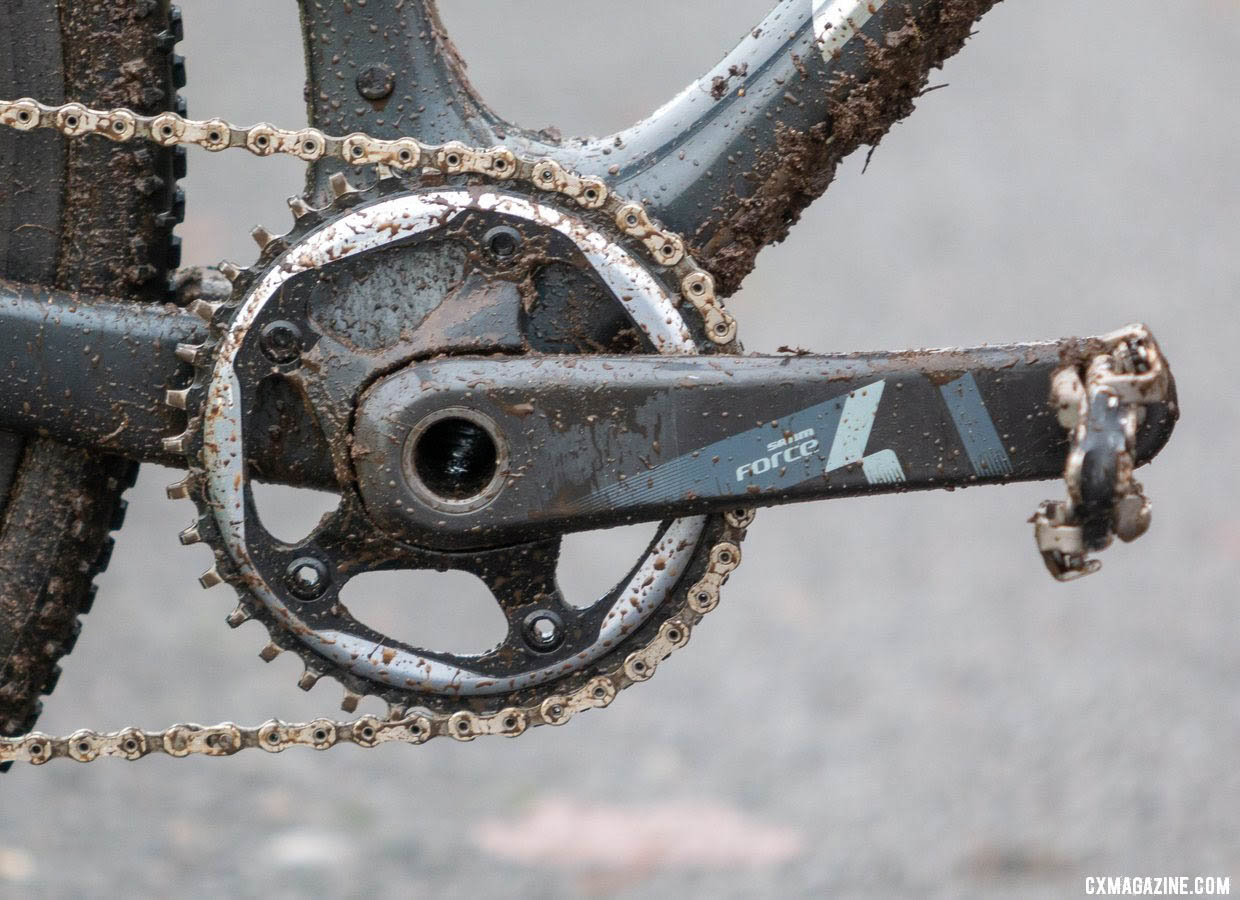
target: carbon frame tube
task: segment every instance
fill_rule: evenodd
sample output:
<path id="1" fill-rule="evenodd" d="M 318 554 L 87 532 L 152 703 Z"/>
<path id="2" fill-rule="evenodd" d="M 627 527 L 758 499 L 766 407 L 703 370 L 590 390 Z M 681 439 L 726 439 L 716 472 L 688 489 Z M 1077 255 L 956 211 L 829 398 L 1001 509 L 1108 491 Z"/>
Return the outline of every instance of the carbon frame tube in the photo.
<path id="1" fill-rule="evenodd" d="M 177 355 L 178 344 L 201 345 L 207 329 L 200 318 L 174 305 L 140 304 L 0 280 L 0 419 L 0 430 L 49 437 L 70 445 L 96 449 L 132 459 L 184 468 L 185 456 L 164 452 L 162 440 L 185 430 L 187 414 L 165 403 L 166 390 L 184 388 L 194 376 L 193 368 Z M 274 408 L 256 409 L 251 461 L 267 482 L 332 486 L 331 460 L 318 457 L 296 442 L 282 440 L 288 431 Z"/>
<path id="2" fill-rule="evenodd" d="M 502 119 L 484 104 L 467 80 L 460 59 L 440 23 L 432 0 L 350 5 L 302 0 L 311 120 L 315 126 L 340 133 L 359 131 L 388 139 L 413 133 L 427 140 L 459 139 L 474 144 L 502 144 L 526 154 L 551 156 L 573 171 L 602 178 L 619 194 L 642 199 L 666 226 L 689 237 L 697 260 L 708 267 L 725 295 L 738 288 L 762 246 L 781 240 L 802 209 L 826 190 L 840 160 L 863 144 L 875 145 L 894 122 L 910 113 L 932 70 L 957 51 L 995 0 L 782 0 L 716 65 L 641 122 L 606 137 L 555 141 Z M 367 100 L 365 72 L 390 73 L 392 89 L 385 99 Z M 312 166 L 311 187 L 322 193 L 335 162 Z"/>

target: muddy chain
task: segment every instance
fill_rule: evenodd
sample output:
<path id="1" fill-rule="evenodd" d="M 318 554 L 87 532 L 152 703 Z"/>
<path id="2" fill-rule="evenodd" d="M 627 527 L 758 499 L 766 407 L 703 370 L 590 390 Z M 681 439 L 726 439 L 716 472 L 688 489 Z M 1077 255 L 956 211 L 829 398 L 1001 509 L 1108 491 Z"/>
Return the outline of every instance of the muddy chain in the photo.
<path id="1" fill-rule="evenodd" d="M 343 722 L 322 718 L 305 723 L 287 723 L 272 719 L 257 727 L 244 727 L 228 722 L 206 727 L 192 723 L 177 724 L 158 732 L 131 728 L 105 733 L 82 729 L 62 738 L 36 732 L 21 737 L 0 739 L 0 762 L 17 761 L 41 764 L 60 757 L 87 763 L 103 757 L 136 760 L 156 752 L 179 758 L 191 755 L 228 756 L 249 747 L 276 753 L 297 745 L 321 751 L 347 742 L 366 749 L 390 742 L 420 744 L 440 735 L 467 742 L 483 735 L 518 736 L 533 724 L 563 725 L 580 711 L 608 706 L 619 691 L 633 683 L 650 679 L 660 662 L 688 642 L 692 628 L 689 616 L 676 615 L 662 623 L 654 640 L 627 655 L 622 664 L 610 674 L 595 675 L 574 692 L 548 697 L 533 707 L 510 707 L 486 716 L 462 709 L 450 714 L 410 713 L 396 708 L 384 719 L 370 714 Z M 740 562 L 739 546 L 724 540 L 712 547 L 710 565 L 701 581 L 689 589 L 689 606 L 698 616 L 718 604 L 720 584 Z M 733 527 L 752 520 L 752 511 L 726 513 Z"/>
<path id="2" fill-rule="evenodd" d="M 196 145 L 211 152 L 242 147 L 259 156 L 287 154 L 309 162 L 331 157 L 356 166 L 379 166 L 412 174 L 477 175 L 499 182 L 520 181 L 573 200 L 583 208 L 609 213 L 619 231 L 643 245 L 653 262 L 674 271 L 683 297 L 702 317 L 707 337 L 718 345 L 733 343 L 737 324 L 718 299 L 713 278 L 690 259 L 683 238 L 656 225 L 641 204 L 613 196 L 603 180 L 576 175 L 551 158 L 524 158 L 505 147 L 473 148 L 458 142 L 430 145 L 409 137 L 386 141 L 358 133 L 333 138 L 313 128 L 286 130 L 264 123 L 241 129 L 221 119 L 191 120 L 173 113 L 142 117 L 126 109 L 95 110 L 74 102 L 52 107 L 26 98 L 0 102 L 0 124 L 17 130 L 52 129 L 74 139 L 96 134 L 117 142 L 147 140 L 163 146 Z M 370 714 L 344 722 L 322 718 L 306 723 L 288 723 L 272 719 L 259 726 L 178 724 L 157 732 L 130 728 L 105 733 L 85 729 L 60 737 L 34 732 L 20 737 L 0 738 L 0 762 L 17 761 L 41 764 L 60 757 L 86 763 L 102 757 L 136 760 L 152 754 L 228 756 L 252 746 L 275 753 L 296 745 L 322 750 L 345 743 L 367 748 L 386 743 L 420 744 L 440 735 L 467 742 L 483 735 L 517 736 L 535 724 L 563 725 L 581 710 L 608 706 L 620 690 L 651 677 L 662 660 L 687 643 L 697 621 L 718 605 L 721 587 L 742 559 L 739 544 L 754 516 L 752 509 L 726 512 L 723 537 L 711 547 L 706 572 L 688 589 L 683 607 L 662 623 L 651 642 L 627 654 L 611 671 L 595 675 L 573 691 L 547 697 L 538 703 L 505 708 L 486 716 L 464 708 L 444 715 L 391 706 L 385 719 Z"/>

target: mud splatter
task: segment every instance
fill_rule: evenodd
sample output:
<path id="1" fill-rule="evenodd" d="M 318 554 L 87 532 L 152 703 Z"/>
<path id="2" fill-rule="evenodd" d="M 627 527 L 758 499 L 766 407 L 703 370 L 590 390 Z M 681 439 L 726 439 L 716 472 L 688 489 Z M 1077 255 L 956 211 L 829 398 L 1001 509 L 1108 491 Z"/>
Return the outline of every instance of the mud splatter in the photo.
<path id="1" fill-rule="evenodd" d="M 827 119 L 805 130 L 779 129 L 775 148 L 759 157 L 751 171 L 744 173 L 747 181 L 758 186 L 748 198 L 731 197 L 724 207 L 739 210 L 727 221 L 710 220 L 692 238 L 694 256 L 712 272 L 723 295 L 732 294 L 752 268 L 762 246 L 783 240 L 804 209 L 831 185 L 839 162 L 864 144 L 875 148 L 893 125 L 913 111 L 915 100 L 925 91 L 929 74 L 962 47 L 977 20 L 998 0 L 945 0 L 927 3 L 900 28 L 887 33 L 882 43 L 869 42 L 866 49 L 867 62 L 862 75 L 840 78 L 832 84 Z"/>

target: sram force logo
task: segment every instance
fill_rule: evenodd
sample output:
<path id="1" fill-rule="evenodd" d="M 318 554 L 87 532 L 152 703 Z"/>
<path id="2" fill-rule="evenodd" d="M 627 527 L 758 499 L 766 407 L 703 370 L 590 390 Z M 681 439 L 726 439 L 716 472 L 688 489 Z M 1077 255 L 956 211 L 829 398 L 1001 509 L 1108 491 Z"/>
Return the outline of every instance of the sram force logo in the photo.
<path id="1" fill-rule="evenodd" d="M 740 482 L 750 475 L 761 475 L 773 469 L 807 457 L 819 448 L 819 442 L 814 436 L 814 429 L 806 429 L 767 444 L 769 455 L 761 457 L 740 466 L 736 469 L 736 481 Z"/>
<path id="2" fill-rule="evenodd" d="M 798 480 L 811 477 L 815 468 L 810 456 L 820 455 L 820 446 L 825 451 L 825 464 L 820 471 L 828 473 L 860 463 L 861 475 L 870 483 L 899 483 L 905 480 L 903 469 L 894 451 L 890 449 L 881 449 L 867 455 L 866 451 L 886 383 L 880 380 L 783 419 L 784 437 L 766 444 L 767 454 L 737 467 L 735 471 L 735 482 L 744 483 L 746 492 L 775 484 L 790 470 Z M 817 429 L 801 427 L 807 419 L 818 421 Z"/>

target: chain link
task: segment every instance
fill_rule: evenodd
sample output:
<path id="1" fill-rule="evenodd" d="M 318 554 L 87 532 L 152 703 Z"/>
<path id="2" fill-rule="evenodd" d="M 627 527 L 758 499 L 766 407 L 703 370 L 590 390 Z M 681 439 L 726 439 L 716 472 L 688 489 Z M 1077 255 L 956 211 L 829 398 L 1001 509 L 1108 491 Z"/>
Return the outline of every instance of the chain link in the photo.
<path id="1" fill-rule="evenodd" d="M 96 134 L 117 142 L 145 140 L 164 146 L 195 145 L 212 152 L 241 147 L 258 156 L 290 155 L 309 162 L 331 157 L 355 166 L 379 166 L 410 173 L 483 176 L 499 182 L 518 180 L 571 199 L 585 209 L 610 211 L 618 230 L 643 245 L 654 263 L 673 269 L 684 298 L 702 317 L 708 339 L 727 346 L 736 338 L 736 322 L 719 301 L 712 276 L 693 263 L 680 236 L 655 224 L 641 204 L 616 199 L 602 180 L 572 173 L 552 158 L 524 159 L 505 147 L 473 148 L 457 141 L 434 146 L 409 137 L 386 141 L 360 133 L 335 138 L 313 128 L 286 130 L 264 123 L 241 129 L 221 119 L 191 120 L 173 113 L 142 117 L 126 109 L 95 110 L 78 103 L 50 106 L 26 98 L 0 102 L 0 124 L 19 130 L 52 129 L 74 139 Z M 135 760 L 152 754 L 228 756 L 253 746 L 275 753 L 296 745 L 321 750 L 347 743 L 369 748 L 384 743 L 420 744 L 440 735 L 467 742 L 483 735 L 517 736 L 536 724 L 563 725 L 580 711 L 608 706 L 621 689 L 651 678 L 661 661 L 686 644 L 697 621 L 719 604 L 720 589 L 742 558 L 739 544 L 754 516 L 753 510 L 740 509 L 724 513 L 724 534 L 711 548 L 705 573 L 688 589 L 684 606 L 662 623 L 652 641 L 626 655 L 611 671 L 594 676 L 574 690 L 485 715 L 464 708 L 446 715 L 390 707 L 387 719 L 368 714 L 345 722 L 321 718 L 305 723 L 287 723 L 274 719 L 258 726 L 178 724 L 157 732 L 128 727 L 108 734 L 85 729 L 59 737 L 38 732 L 0 740 L 0 762 L 17 761 L 41 764 L 60 757 L 86 762 L 105 757 Z"/>

